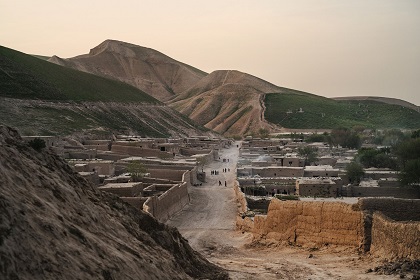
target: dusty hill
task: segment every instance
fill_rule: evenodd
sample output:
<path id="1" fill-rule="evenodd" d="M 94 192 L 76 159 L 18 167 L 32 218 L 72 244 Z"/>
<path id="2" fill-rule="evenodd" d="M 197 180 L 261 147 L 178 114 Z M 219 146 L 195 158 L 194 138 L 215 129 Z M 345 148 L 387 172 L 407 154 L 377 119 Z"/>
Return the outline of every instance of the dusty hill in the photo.
<path id="1" fill-rule="evenodd" d="M 295 90 L 279 87 L 251 75 L 235 71 L 217 71 L 207 74 L 197 69 L 174 60 L 154 50 L 118 41 L 107 40 L 86 54 L 68 59 L 54 57 L 49 60 L 58 64 L 103 76 L 108 77 L 131 84 L 157 98 L 201 125 L 227 136 L 242 135 L 257 133 L 260 128 L 268 128 L 272 130 L 279 126 L 283 127 L 300 129 L 305 128 L 318 128 L 327 129 L 339 126 L 350 127 L 360 125 L 375 128 L 409 128 L 418 127 L 418 120 L 415 112 L 419 112 L 419 107 L 401 100 L 377 97 L 355 97 L 332 99 L 326 98 Z M 302 107 L 306 111 L 302 114 L 289 114 L 290 111 L 295 112 Z M 360 102 L 361 109 L 354 107 L 355 100 Z M 381 121 L 384 114 L 391 117 Z M 390 115 L 386 110 L 393 110 Z M 381 106 L 385 103 L 391 107 Z M 266 93 L 271 96 L 266 98 Z M 270 94 L 282 93 L 278 95 Z"/>
<path id="2" fill-rule="evenodd" d="M 265 93 L 274 92 L 283 92 L 283 89 L 251 75 L 237 71 L 232 71 L 228 70 L 224 71 L 215 71 L 202 79 L 195 85 L 169 102 L 171 107 L 186 115 L 198 123 L 210 129 L 228 136 L 237 135 L 242 135 L 257 131 L 262 127 L 270 127 L 263 119 L 264 105 L 263 101 Z"/>
<path id="3" fill-rule="evenodd" d="M 207 74 L 206 73 L 193 67 L 177 61 L 155 50 L 123 42 L 112 40 L 107 40 L 96 47 L 90 50 L 89 54 L 82 55 L 67 59 L 64 59 L 54 56 L 48 61 L 68 67 L 125 82 L 138 88 L 161 101 L 165 101 L 186 90 Z"/>
<path id="4" fill-rule="evenodd" d="M 187 118 L 145 93 L 134 87 L 127 84 L 53 64 L 31 56 L 0 46 L 0 122 L 19 128 L 22 133 L 28 135 L 38 134 L 53 135 L 68 135 L 76 132 L 95 133 L 107 133 L 112 132 L 131 133 L 146 136 L 158 137 L 181 136 L 206 133 L 204 129 L 199 127 Z"/>
<path id="5" fill-rule="evenodd" d="M 192 279 L 227 279 L 227 274 L 221 269 L 210 263 L 192 249 L 176 229 L 160 223 L 147 214 L 133 208 L 116 197 L 98 191 L 76 173 L 62 160 L 54 154 L 46 150 L 38 152 L 22 141 L 16 131 L 4 126 L 0 126 L 0 214 L 0 279 Z"/>

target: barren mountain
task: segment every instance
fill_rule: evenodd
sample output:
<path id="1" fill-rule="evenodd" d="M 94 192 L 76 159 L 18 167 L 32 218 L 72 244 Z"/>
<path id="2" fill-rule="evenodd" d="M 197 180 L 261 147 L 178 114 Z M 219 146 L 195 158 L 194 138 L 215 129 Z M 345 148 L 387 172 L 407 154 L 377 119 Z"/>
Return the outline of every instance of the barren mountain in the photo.
<path id="1" fill-rule="evenodd" d="M 235 135 L 243 135 L 247 133 L 256 132 L 259 128 L 271 126 L 264 119 L 264 111 L 265 107 L 263 102 L 265 93 L 283 92 L 283 89 L 251 75 L 237 71 L 223 70 L 213 72 L 199 81 L 198 83 L 169 102 L 171 107 L 186 115 L 198 123 L 217 132 L 230 136 Z"/>
<path id="2" fill-rule="evenodd" d="M 375 97 L 349 97 L 337 98 L 340 102 L 295 90 L 279 87 L 268 82 L 248 74 L 236 71 L 224 70 L 215 71 L 208 75 L 197 69 L 172 59 L 154 50 L 118 41 L 108 40 L 93 49 L 89 54 L 68 59 L 50 58 L 52 62 L 84 71 L 108 77 L 131 84 L 162 101 L 201 125 L 227 136 L 254 134 L 261 128 L 268 128 L 274 130 L 279 127 L 298 128 L 315 128 L 329 129 L 339 126 L 351 127 L 357 125 L 368 127 L 395 128 L 395 127 L 408 128 L 416 127 L 419 110 L 418 106 L 398 99 Z M 382 108 L 385 103 L 399 106 L 391 108 L 395 113 L 390 123 L 383 123 L 370 120 L 380 120 L 383 115 Z M 369 108 L 361 112 L 352 106 L 351 111 L 357 110 L 356 115 L 343 114 L 343 104 L 349 103 L 350 109 L 352 100 L 360 100 L 362 106 Z M 326 102 L 319 102 L 320 106 L 331 106 L 326 110 L 322 111 L 309 101 L 318 98 Z M 267 98 L 271 93 L 280 93 L 274 97 Z M 407 107 L 415 112 L 405 110 Z M 314 119 L 318 123 L 314 126 Z M 332 116 L 328 114 L 334 112 Z"/>
<path id="3" fill-rule="evenodd" d="M 123 42 L 112 40 L 107 40 L 96 47 L 90 50 L 89 54 L 82 55 L 71 58 L 65 59 L 54 56 L 48 61 L 64 66 L 125 82 L 136 87 L 161 101 L 165 101 L 186 90 L 206 75 L 206 73 L 193 67 L 177 61 L 155 50 Z"/>
<path id="4" fill-rule="evenodd" d="M 165 105 L 137 88 L 122 82 L 109 79 L 53 64 L 25 54 L 0 46 L 0 122 L 18 128 L 22 134 L 31 135 L 41 134 L 48 135 L 68 135 L 73 133 L 102 134 L 112 132 L 134 134 L 143 136 L 158 137 L 200 135 L 208 133 L 204 128 L 198 126 L 181 114 Z"/>
<path id="5" fill-rule="evenodd" d="M 58 156 L 45 149 L 41 151 L 35 150 L 21 140 L 16 130 L 0 125 L 0 214 L 0 279 L 192 279 L 227 279 L 227 273 L 220 268 L 210 263 L 203 257 L 192 249 L 176 229 L 158 222 L 151 216 L 128 205 L 115 196 L 100 192 L 76 173 Z"/>

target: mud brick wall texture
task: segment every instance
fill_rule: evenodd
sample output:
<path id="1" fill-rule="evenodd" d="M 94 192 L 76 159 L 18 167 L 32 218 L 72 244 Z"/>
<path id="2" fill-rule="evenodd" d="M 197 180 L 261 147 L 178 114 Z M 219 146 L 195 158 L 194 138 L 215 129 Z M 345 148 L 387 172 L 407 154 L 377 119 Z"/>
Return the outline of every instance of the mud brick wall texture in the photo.
<path id="1" fill-rule="evenodd" d="M 363 215 L 361 211 L 354 210 L 351 205 L 340 202 L 313 202 L 291 201 L 281 201 L 274 199 L 270 203 L 267 216 L 256 216 L 254 219 L 254 237 L 278 240 L 306 246 L 318 246 L 328 244 L 358 246 L 362 243 L 363 237 L 363 226 L 362 228 Z"/>
<path id="2" fill-rule="evenodd" d="M 243 221 L 237 226 L 243 230 L 248 228 L 253 234 L 255 239 L 268 239 L 300 245 L 307 247 L 330 244 L 350 246 L 354 246 L 366 252 L 370 252 L 380 257 L 392 259 L 401 258 L 420 259 L 420 200 L 397 199 L 391 198 L 365 198 L 360 200 L 355 204 L 348 204 L 340 202 L 281 201 L 274 198 L 270 203 L 267 215 L 255 215 L 253 226 Z"/>
<path id="3" fill-rule="evenodd" d="M 397 221 L 420 221 L 420 200 L 416 199 L 407 199 L 385 198 L 364 198 L 357 201 L 359 202 L 353 206 L 358 208 L 359 210 L 364 211 L 368 211 L 372 213 L 377 211 L 381 212 L 390 218 Z"/>
<path id="4" fill-rule="evenodd" d="M 420 259 L 420 222 L 414 221 L 401 222 L 395 221 L 378 212 L 373 215 L 372 236 L 372 241 L 370 251 L 373 254 L 379 256 L 385 256 L 392 259 L 397 258 L 401 258 Z"/>

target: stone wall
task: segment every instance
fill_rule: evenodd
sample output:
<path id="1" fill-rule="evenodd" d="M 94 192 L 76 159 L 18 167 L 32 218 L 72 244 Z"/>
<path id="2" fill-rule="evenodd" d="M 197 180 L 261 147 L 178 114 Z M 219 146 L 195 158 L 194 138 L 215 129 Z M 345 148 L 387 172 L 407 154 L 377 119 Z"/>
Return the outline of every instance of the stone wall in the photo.
<path id="1" fill-rule="evenodd" d="M 401 258 L 420 259 L 420 221 L 398 222 L 387 217 L 383 214 L 377 212 L 373 215 L 372 236 L 372 241 L 370 250 L 372 254 L 379 256 L 386 256 L 389 258 Z"/>
<path id="2" fill-rule="evenodd" d="M 340 202 L 313 202 L 291 201 L 281 201 L 277 199 L 273 199 L 270 204 L 267 216 L 254 216 L 254 238 L 261 238 L 272 239 L 278 241 L 308 246 L 318 246 L 328 244 L 359 246 L 362 240 L 363 233 L 362 226 L 362 212 L 353 210 L 351 205 Z"/>

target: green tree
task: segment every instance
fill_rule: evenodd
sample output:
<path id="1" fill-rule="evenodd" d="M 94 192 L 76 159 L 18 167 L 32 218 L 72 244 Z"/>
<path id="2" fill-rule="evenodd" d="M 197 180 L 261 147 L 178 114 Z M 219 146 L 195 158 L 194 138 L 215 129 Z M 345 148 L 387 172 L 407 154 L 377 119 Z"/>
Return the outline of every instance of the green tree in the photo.
<path id="1" fill-rule="evenodd" d="M 326 135 L 324 134 L 320 134 L 314 133 L 310 135 L 305 139 L 305 142 L 310 142 L 308 143 L 315 142 L 326 142 Z"/>
<path id="2" fill-rule="evenodd" d="M 129 164 L 127 169 L 130 174 L 133 181 L 136 182 L 140 180 L 142 180 L 141 179 L 147 171 L 147 169 L 141 162 L 137 161 L 133 161 Z"/>
<path id="3" fill-rule="evenodd" d="M 411 138 L 420 138 L 420 129 L 417 130 L 412 132 Z"/>
<path id="4" fill-rule="evenodd" d="M 359 135 L 354 131 L 350 130 L 346 128 L 339 128 L 337 129 L 333 129 L 331 133 L 331 140 L 333 145 L 339 145 L 343 147 L 348 148 L 358 149 L 361 145 L 361 139 Z"/>
<path id="5" fill-rule="evenodd" d="M 351 162 L 351 163 L 347 165 L 346 169 L 347 175 L 349 179 L 350 183 L 355 184 L 359 184 L 364 174 L 364 171 L 362 165 L 354 161 Z"/>
<path id="6" fill-rule="evenodd" d="M 263 138 L 268 138 L 269 136 L 269 130 L 266 128 L 260 128 L 258 132 L 260 137 L 260 138 L 265 139 Z"/>
<path id="7" fill-rule="evenodd" d="M 305 166 L 310 165 L 318 160 L 317 157 L 318 154 L 317 153 L 318 149 L 314 147 L 306 146 L 304 147 L 302 147 L 298 148 L 298 155 L 304 158 L 305 162 Z"/>
<path id="8" fill-rule="evenodd" d="M 397 161 L 390 155 L 390 150 L 386 148 L 380 149 L 367 148 L 363 148 L 358 151 L 358 157 L 361 164 L 366 168 L 372 167 L 379 168 L 384 168 L 397 169 L 398 167 Z"/>
<path id="9" fill-rule="evenodd" d="M 420 138 L 414 138 L 401 142 L 396 146 L 395 152 L 398 158 L 400 165 L 400 180 L 403 184 L 407 185 L 414 184 L 420 184 Z"/>

